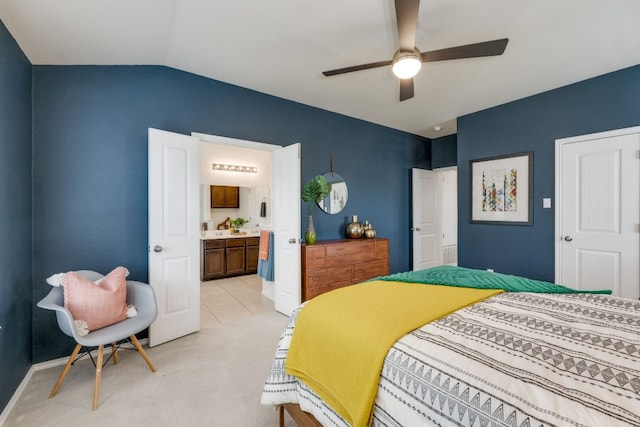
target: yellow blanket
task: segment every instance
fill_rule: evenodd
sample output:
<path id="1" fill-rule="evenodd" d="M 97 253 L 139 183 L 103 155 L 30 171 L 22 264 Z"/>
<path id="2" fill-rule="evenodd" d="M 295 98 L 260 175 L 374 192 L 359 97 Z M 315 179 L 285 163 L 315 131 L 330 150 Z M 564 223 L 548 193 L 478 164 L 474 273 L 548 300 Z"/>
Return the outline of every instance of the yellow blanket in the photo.
<path id="1" fill-rule="evenodd" d="M 344 419 L 354 427 L 370 425 L 370 418 L 384 358 L 392 345 L 405 334 L 425 324 L 466 306 L 502 292 L 498 290 L 477 289 L 385 281 L 371 281 L 320 295 L 307 302 L 299 314 L 285 364 L 286 373 L 298 377 L 320 396 Z"/>

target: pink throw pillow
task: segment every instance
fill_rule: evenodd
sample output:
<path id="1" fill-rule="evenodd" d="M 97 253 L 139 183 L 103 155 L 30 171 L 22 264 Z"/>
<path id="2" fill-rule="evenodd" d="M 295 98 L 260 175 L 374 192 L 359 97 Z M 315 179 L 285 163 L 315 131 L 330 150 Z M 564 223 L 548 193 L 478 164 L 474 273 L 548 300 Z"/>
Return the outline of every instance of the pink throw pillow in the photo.
<path id="1" fill-rule="evenodd" d="M 75 272 L 69 272 L 64 275 L 62 282 L 64 289 L 64 305 L 71 313 L 81 336 L 89 332 L 121 321 L 127 318 L 126 289 L 126 277 L 129 273 L 125 267 L 117 267 L 106 276 L 94 283 Z"/>

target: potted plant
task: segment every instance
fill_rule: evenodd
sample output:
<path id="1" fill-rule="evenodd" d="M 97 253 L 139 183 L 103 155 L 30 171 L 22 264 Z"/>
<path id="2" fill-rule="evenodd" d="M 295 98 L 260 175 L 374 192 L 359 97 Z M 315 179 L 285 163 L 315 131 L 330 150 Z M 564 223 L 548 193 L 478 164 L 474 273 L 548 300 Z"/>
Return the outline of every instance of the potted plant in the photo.
<path id="1" fill-rule="evenodd" d="M 230 225 L 233 233 L 239 233 L 239 229 L 246 223 L 249 221 L 241 217 L 236 218 L 230 221 Z"/>
<path id="2" fill-rule="evenodd" d="M 330 186 L 323 175 L 317 175 L 304 185 L 302 189 L 302 200 L 308 203 L 308 219 L 307 228 L 305 234 L 305 240 L 307 244 L 314 244 L 316 241 L 316 235 L 313 223 L 313 219 L 312 217 L 314 205 L 324 199 L 330 193 Z"/>

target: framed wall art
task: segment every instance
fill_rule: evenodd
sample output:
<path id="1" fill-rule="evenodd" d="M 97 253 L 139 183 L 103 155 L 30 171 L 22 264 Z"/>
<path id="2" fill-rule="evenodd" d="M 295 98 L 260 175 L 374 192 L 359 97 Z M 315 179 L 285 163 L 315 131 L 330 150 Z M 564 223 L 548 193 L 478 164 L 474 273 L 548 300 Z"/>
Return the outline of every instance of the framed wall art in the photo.
<path id="1" fill-rule="evenodd" d="M 533 221 L 532 215 L 533 181 L 532 177 L 533 169 L 533 151 L 474 160 L 470 160 L 470 223 L 506 224 L 513 225 L 532 225 Z"/>

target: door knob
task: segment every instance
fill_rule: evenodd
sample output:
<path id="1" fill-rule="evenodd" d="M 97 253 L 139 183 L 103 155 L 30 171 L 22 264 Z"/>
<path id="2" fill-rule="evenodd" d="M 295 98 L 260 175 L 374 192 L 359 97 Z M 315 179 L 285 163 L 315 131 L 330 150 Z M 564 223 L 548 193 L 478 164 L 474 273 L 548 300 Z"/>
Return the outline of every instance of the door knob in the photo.
<path id="1" fill-rule="evenodd" d="M 158 245 L 156 245 L 153 247 L 153 251 L 157 253 L 162 252 L 163 249 L 162 246 Z"/>
<path id="2" fill-rule="evenodd" d="M 292 244 L 295 244 L 297 241 L 297 239 L 295 238 L 290 238 L 288 242 Z"/>
<path id="3" fill-rule="evenodd" d="M 413 227 L 412 226 L 411 231 L 420 231 L 420 228 L 418 227 Z"/>
<path id="4" fill-rule="evenodd" d="M 570 242 L 573 240 L 571 236 L 565 236 L 564 239 L 565 241 Z"/>

